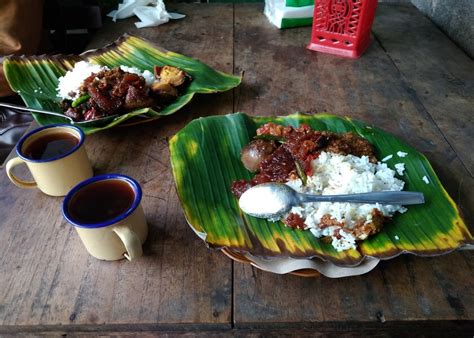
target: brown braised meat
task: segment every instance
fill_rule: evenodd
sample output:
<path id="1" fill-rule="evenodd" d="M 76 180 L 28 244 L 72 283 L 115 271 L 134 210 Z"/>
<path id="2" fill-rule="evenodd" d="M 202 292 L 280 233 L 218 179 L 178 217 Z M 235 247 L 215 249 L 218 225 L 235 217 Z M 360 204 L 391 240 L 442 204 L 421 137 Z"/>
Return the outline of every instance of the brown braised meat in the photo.
<path id="1" fill-rule="evenodd" d="M 313 175 L 311 162 L 323 151 L 346 155 L 351 154 L 359 157 L 367 156 L 371 162 L 377 162 L 373 146 L 366 140 L 352 133 L 339 134 L 326 131 L 317 131 L 304 124 L 297 128 L 268 123 L 257 129 L 256 139 L 249 143 L 241 152 L 241 159 L 247 169 L 256 173 L 252 180 L 238 180 L 233 182 L 231 189 L 233 194 L 238 198 L 247 190 L 253 186 L 267 182 L 278 182 L 283 183 L 294 178 L 301 178 L 304 184 L 306 177 Z M 371 212 L 371 221 L 366 223 L 364 218 L 349 226 L 327 214 L 322 217 L 319 224 L 320 228 L 335 227 L 334 233 L 335 237 L 341 237 L 340 231 L 350 233 L 358 239 L 363 239 L 380 231 L 386 219 L 381 211 L 375 208 Z M 294 213 L 289 213 L 282 221 L 289 227 L 302 230 L 308 227 L 302 217 Z M 327 237 L 326 241 L 332 241 L 331 237 Z"/>
<path id="2" fill-rule="evenodd" d="M 367 156 L 369 157 L 370 162 L 375 163 L 377 162 L 372 144 L 371 144 L 366 140 L 350 132 L 347 133 L 339 134 L 332 133 L 332 137 L 330 138 L 325 151 L 345 155 L 351 154 L 358 157 Z"/>
<path id="3" fill-rule="evenodd" d="M 298 229 L 302 230 L 306 228 L 306 224 L 304 222 L 303 218 L 297 214 L 293 213 L 290 213 L 286 218 L 284 221 L 285 224 L 290 227 L 294 229 Z"/>
<path id="4" fill-rule="evenodd" d="M 144 77 L 133 73 L 126 72 L 118 67 L 109 70 L 105 70 L 92 74 L 84 81 L 79 94 L 74 102 L 66 101 L 61 104 L 67 109 L 65 114 L 77 121 L 86 120 L 86 121 L 110 115 L 120 115 L 137 109 L 149 107 L 160 107 L 173 101 L 178 95 L 178 86 L 184 85 L 186 81 L 191 79 L 185 72 L 177 68 L 168 66 L 155 69 L 156 81 L 150 86 L 147 85 Z"/>
<path id="5" fill-rule="evenodd" d="M 233 182 L 231 191 L 239 199 L 241 194 L 252 186 L 267 182 L 286 182 L 291 178 L 300 177 L 304 182 L 304 176 L 311 176 L 313 172 L 311 162 L 318 157 L 322 150 L 344 155 L 351 154 L 357 156 L 368 156 L 371 162 L 377 162 L 372 145 L 366 140 L 352 133 L 338 134 L 326 131 L 317 131 L 304 124 L 297 128 L 279 125 L 272 123 L 267 123 L 257 129 L 257 138 L 244 147 L 241 153 L 241 159 L 245 167 L 252 172 L 257 172 L 251 181 L 240 180 Z"/>
<path id="6" fill-rule="evenodd" d="M 339 222 L 330 215 L 328 214 L 324 215 L 321 219 L 319 226 L 320 228 L 335 227 L 339 227 L 335 231 L 336 237 L 341 238 L 340 232 L 342 229 L 345 233 L 349 233 L 359 240 L 363 240 L 372 235 L 377 233 L 381 231 L 384 222 L 388 221 L 390 219 L 386 217 L 382 213 L 379 209 L 375 208 L 371 212 L 372 217 L 371 221 L 366 223 L 364 219 L 359 220 L 352 227 L 347 227 L 344 222 Z M 288 222 L 288 217 L 284 222 L 287 226 L 292 226 L 292 224 Z M 330 242 L 332 238 L 329 236 L 325 239 Z M 303 229 L 306 227 L 303 220 Z"/>

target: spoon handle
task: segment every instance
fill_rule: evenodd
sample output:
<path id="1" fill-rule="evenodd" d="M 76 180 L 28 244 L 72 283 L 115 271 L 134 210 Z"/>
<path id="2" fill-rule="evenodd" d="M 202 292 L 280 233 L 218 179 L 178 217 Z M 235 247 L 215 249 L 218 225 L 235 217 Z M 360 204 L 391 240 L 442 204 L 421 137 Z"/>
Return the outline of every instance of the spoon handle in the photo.
<path id="1" fill-rule="evenodd" d="M 421 204 L 425 203 L 423 193 L 419 192 L 395 191 L 385 191 L 381 192 L 375 192 L 340 195 L 317 195 L 298 193 L 297 197 L 300 203 L 315 202 L 343 202 L 371 204 L 379 203 L 380 204 L 406 205 Z"/>
<path id="2" fill-rule="evenodd" d="M 0 106 L 1 106 L 22 111 L 33 112 L 51 115 L 56 116 L 70 120 L 73 124 L 73 119 L 63 114 L 55 112 L 37 109 L 26 107 L 21 106 L 13 104 L 9 104 L 0 102 Z"/>

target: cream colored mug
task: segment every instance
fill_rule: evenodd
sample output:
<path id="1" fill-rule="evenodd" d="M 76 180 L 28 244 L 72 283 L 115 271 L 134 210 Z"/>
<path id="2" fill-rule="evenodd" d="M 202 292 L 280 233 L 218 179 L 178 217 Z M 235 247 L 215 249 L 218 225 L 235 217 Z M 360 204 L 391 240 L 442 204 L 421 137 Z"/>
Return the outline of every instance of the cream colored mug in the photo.
<path id="1" fill-rule="evenodd" d="M 62 125 L 50 125 L 38 128 L 34 130 L 22 137 L 16 147 L 16 152 L 18 156 L 9 160 L 6 166 L 7 175 L 12 182 L 19 187 L 24 188 L 39 188 L 43 193 L 53 196 L 65 196 L 69 190 L 78 183 L 93 176 L 93 171 L 85 150 L 84 143 L 85 136 L 81 129 L 70 125 L 60 124 Z M 33 177 L 34 181 L 26 181 L 13 174 L 13 168 L 21 164 L 26 164 Z"/>
<path id="2" fill-rule="evenodd" d="M 148 231 L 147 224 L 141 204 L 142 192 L 138 182 L 128 176 L 116 174 L 105 174 L 88 179 L 75 186 L 66 196 L 63 202 L 62 210 L 64 218 L 73 225 L 89 254 L 98 259 L 111 261 L 126 258 L 130 261 L 142 256 L 142 245 L 146 239 Z"/>

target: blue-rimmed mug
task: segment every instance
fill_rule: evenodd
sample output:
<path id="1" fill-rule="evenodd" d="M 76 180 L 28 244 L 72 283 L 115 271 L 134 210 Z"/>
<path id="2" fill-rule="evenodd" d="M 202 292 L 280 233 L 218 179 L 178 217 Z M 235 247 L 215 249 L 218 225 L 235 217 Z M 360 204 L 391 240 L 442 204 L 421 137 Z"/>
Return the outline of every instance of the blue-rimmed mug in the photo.
<path id="1" fill-rule="evenodd" d="M 8 161 L 6 167 L 7 175 L 12 182 L 19 187 L 24 188 L 39 188 L 43 193 L 53 196 L 65 196 L 69 190 L 78 183 L 93 176 L 93 171 L 84 146 L 85 136 L 81 129 L 74 126 L 63 124 L 56 125 L 50 125 L 38 128 L 28 133 L 22 137 L 16 147 L 16 152 L 18 156 Z M 61 141 L 61 139 L 71 141 L 70 146 L 60 150 L 58 149 L 42 158 L 33 157 L 29 152 L 29 148 L 36 147 L 34 143 L 40 143 L 45 139 L 50 139 L 50 143 Z M 33 177 L 34 181 L 26 181 L 13 174 L 13 168 L 21 164 L 26 164 Z"/>
<path id="2" fill-rule="evenodd" d="M 146 239 L 148 233 L 148 229 L 144 213 L 141 205 L 142 191 L 137 181 L 130 177 L 118 174 L 106 174 L 90 178 L 76 185 L 65 197 L 62 207 L 63 217 L 74 226 L 89 254 L 98 259 L 105 260 L 117 260 L 126 258 L 130 261 L 142 256 L 142 245 Z M 123 197 L 121 192 L 124 184 L 129 191 Z M 118 209 L 111 212 L 111 208 Z"/>

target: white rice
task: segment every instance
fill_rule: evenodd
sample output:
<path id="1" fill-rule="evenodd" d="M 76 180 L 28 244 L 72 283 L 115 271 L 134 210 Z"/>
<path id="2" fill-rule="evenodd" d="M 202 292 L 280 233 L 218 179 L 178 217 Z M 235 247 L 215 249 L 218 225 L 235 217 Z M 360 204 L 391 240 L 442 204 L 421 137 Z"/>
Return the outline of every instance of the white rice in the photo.
<path id="1" fill-rule="evenodd" d="M 405 164 L 403 163 L 398 163 L 394 165 L 395 168 L 398 174 L 398 175 L 402 176 L 405 170 Z"/>
<path id="2" fill-rule="evenodd" d="M 408 153 L 400 151 L 398 151 L 397 154 L 399 157 L 403 157 L 402 158 L 407 156 L 408 154 Z"/>
<path id="3" fill-rule="evenodd" d="M 427 176 L 425 176 L 427 175 L 423 176 L 422 180 L 427 184 L 431 183 L 430 182 Z"/>
<path id="4" fill-rule="evenodd" d="M 385 157 L 382 159 L 382 162 L 385 162 L 389 160 L 393 157 L 393 155 L 389 155 Z"/>
<path id="5" fill-rule="evenodd" d="M 57 90 L 58 92 L 58 96 L 62 99 L 74 99 L 76 95 L 69 95 L 72 93 L 78 93 L 80 87 L 85 79 L 93 73 L 97 73 L 103 70 L 109 69 L 107 67 L 98 65 L 83 61 L 80 61 L 75 64 L 73 69 L 67 72 L 64 76 L 59 78 L 59 82 Z"/>
<path id="6" fill-rule="evenodd" d="M 93 73 L 97 73 L 103 70 L 108 70 L 108 66 L 102 66 L 84 61 L 80 61 L 75 64 L 73 69 L 69 71 L 63 76 L 59 78 L 59 82 L 57 90 L 59 99 L 69 99 L 73 100 L 76 98 L 83 81 Z M 119 66 L 123 71 L 136 74 L 144 77 L 147 84 L 150 85 L 155 81 L 154 74 L 148 70 L 142 71 L 135 67 Z M 75 96 L 70 94 L 75 93 Z"/>
<path id="7" fill-rule="evenodd" d="M 368 156 L 358 157 L 351 155 L 346 156 L 332 153 L 322 152 L 319 157 L 312 162 L 314 175 L 308 177 L 306 186 L 303 186 L 301 179 L 290 180 L 287 184 L 298 191 L 306 193 L 326 195 L 360 193 L 376 191 L 401 191 L 405 183 L 395 177 L 395 171 L 391 169 L 384 163 L 379 162 L 375 164 L 369 162 Z M 335 236 L 334 231 L 341 228 L 336 226 L 323 228 L 319 226 L 322 217 L 328 214 L 337 221 L 345 224 L 345 228 L 352 229 L 357 221 L 363 220 L 367 223 L 371 222 L 372 217 L 371 212 L 375 207 L 386 216 L 391 217 L 397 211 L 403 213 L 407 209 L 399 205 L 340 203 L 321 202 L 317 203 L 306 203 L 292 208 L 289 213 L 294 213 L 302 217 L 312 234 L 317 237 L 331 236 L 333 247 L 340 251 L 356 247 L 356 240 L 366 238 L 355 238 L 351 233 L 341 230 L 339 239 Z"/>

